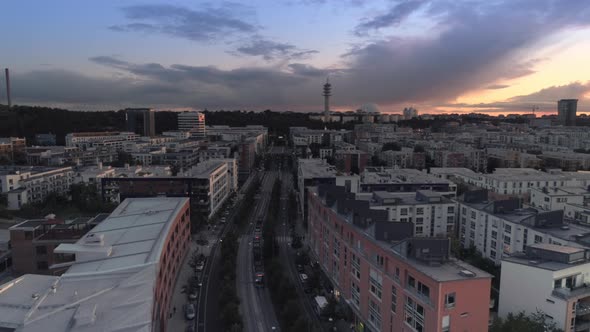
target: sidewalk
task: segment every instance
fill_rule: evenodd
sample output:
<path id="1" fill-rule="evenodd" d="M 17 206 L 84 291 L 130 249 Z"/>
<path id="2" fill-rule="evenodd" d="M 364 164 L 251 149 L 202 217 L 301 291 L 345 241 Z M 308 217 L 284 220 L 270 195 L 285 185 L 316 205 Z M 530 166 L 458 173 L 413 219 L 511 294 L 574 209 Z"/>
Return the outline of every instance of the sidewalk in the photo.
<path id="1" fill-rule="evenodd" d="M 194 235 L 191 241 L 190 246 L 177 277 L 172 298 L 170 305 L 169 311 L 172 315 L 172 317 L 168 319 L 166 331 L 185 331 L 188 325 L 194 324 L 194 320 L 189 321 L 185 319 L 183 308 L 185 304 L 189 303 L 188 293 L 183 293 L 183 289 L 187 284 L 189 277 L 194 276 L 194 271 L 188 264 L 194 252 L 196 251 L 208 258 L 213 244 L 217 241 L 217 231 L 214 232 L 212 231 L 202 231 L 199 233 Z M 201 237 L 201 233 L 205 235 L 208 241 L 208 245 L 199 245 L 195 242 Z M 198 310 L 196 301 L 193 301 L 196 310 Z M 177 310 L 174 312 L 174 307 Z"/>

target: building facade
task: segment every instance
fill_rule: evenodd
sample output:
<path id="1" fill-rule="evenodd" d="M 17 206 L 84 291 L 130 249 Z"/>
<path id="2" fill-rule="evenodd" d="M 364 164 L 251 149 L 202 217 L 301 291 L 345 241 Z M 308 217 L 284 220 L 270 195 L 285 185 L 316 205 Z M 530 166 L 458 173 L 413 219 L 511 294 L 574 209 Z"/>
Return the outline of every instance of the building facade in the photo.
<path id="1" fill-rule="evenodd" d="M 558 101 L 558 120 L 560 125 L 567 126 L 575 126 L 576 122 L 577 109 L 577 105 L 578 99 L 563 99 Z"/>
<path id="2" fill-rule="evenodd" d="M 147 136 L 151 137 L 156 135 L 155 126 L 155 115 L 153 110 L 148 108 L 129 108 L 125 109 L 126 125 L 126 131 L 133 132 L 141 136 Z"/>
<path id="3" fill-rule="evenodd" d="M 206 130 L 205 115 L 200 112 L 183 112 L 178 114 L 178 130 L 185 132 L 190 132 L 191 136 L 197 138 L 202 139 L 206 139 Z"/>
<path id="4" fill-rule="evenodd" d="M 450 240 L 443 238 L 412 238 L 412 228 L 405 227 L 410 223 L 396 223 L 385 221 L 386 214 L 382 211 L 369 210 L 368 206 L 347 198 L 344 188 L 329 185 L 310 188 L 309 203 L 309 220 L 308 235 L 310 246 L 320 265 L 335 286 L 335 293 L 349 303 L 355 315 L 356 326 L 364 331 L 405 331 L 410 332 L 487 331 L 489 315 L 491 276 L 465 263 L 451 258 L 449 254 Z"/>

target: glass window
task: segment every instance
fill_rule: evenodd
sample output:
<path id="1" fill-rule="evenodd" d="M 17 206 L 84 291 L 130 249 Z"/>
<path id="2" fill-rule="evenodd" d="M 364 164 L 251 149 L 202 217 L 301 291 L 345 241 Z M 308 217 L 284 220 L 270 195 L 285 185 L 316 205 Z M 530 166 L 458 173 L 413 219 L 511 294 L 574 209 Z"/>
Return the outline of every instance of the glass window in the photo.
<path id="1" fill-rule="evenodd" d="M 445 303 L 446 307 L 450 308 L 455 306 L 456 300 L 456 294 L 454 291 L 453 293 L 449 293 L 445 295 Z"/>

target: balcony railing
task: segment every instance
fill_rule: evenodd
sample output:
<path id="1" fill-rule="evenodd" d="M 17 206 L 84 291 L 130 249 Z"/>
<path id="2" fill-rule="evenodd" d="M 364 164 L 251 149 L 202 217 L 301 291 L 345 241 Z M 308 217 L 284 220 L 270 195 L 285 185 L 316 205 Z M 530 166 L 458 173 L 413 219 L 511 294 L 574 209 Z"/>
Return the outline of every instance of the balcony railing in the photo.
<path id="1" fill-rule="evenodd" d="M 577 307 L 576 308 L 576 315 L 579 316 L 585 315 L 590 313 L 590 303 L 578 303 Z"/>
<path id="2" fill-rule="evenodd" d="M 588 296 L 590 295 L 590 288 L 588 285 L 584 284 L 584 285 L 578 287 L 572 288 L 557 288 L 552 291 L 552 295 L 563 299 L 568 299 L 581 297 Z"/>

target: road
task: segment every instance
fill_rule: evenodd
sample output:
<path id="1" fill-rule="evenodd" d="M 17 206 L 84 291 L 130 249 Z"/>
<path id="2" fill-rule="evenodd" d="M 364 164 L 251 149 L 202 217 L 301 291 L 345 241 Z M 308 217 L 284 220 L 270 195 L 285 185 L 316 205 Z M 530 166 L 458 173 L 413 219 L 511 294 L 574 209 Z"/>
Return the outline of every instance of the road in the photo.
<path id="1" fill-rule="evenodd" d="M 221 331 L 223 328 L 223 322 L 220 321 L 218 292 L 221 287 L 222 279 L 220 275 L 221 264 L 220 266 L 221 255 L 217 249 L 219 244 L 217 241 L 212 245 L 210 257 L 207 260 L 203 273 L 202 286 L 198 301 L 197 316 L 195 320 L 196 327 L 196 331 L 200 332 L 213 331 Z M 240 189 L 237 196 L 237 202 L 234 209 L 232 210 L 227 218 L 227 222 L 222 230 L 219 238 L 223 238 L 226 233 L 236 228 L 233 221 L 235 214 L 239 209 L 240 201 L 243 197 L 243 194 L 248 187 L 248 184 L 257 176 L 254 172 L 248 179 L 244 185 Z"/>
<path id="2" fill-rule="evenodd" d="M 256 332 L 273 331 L 274 326 L 277 330 L 279 327 L 269 293 L 267 288 L 259 288 L 255 287 L 253 277 L 254 278 L 252 244 L 252 235 L 255 225 L 257 219 L 261 218 L 266 219 L 273 186 L 278 174 L 275 171 L 265 172 L 255 209 L 250 217 L 250 223 L 246 232 L 240 238 L 240 244 L 238 252 L 237 280 L 238 294 L 240 298 L 240 310 L 244 323 L 244 331 Z"/>

